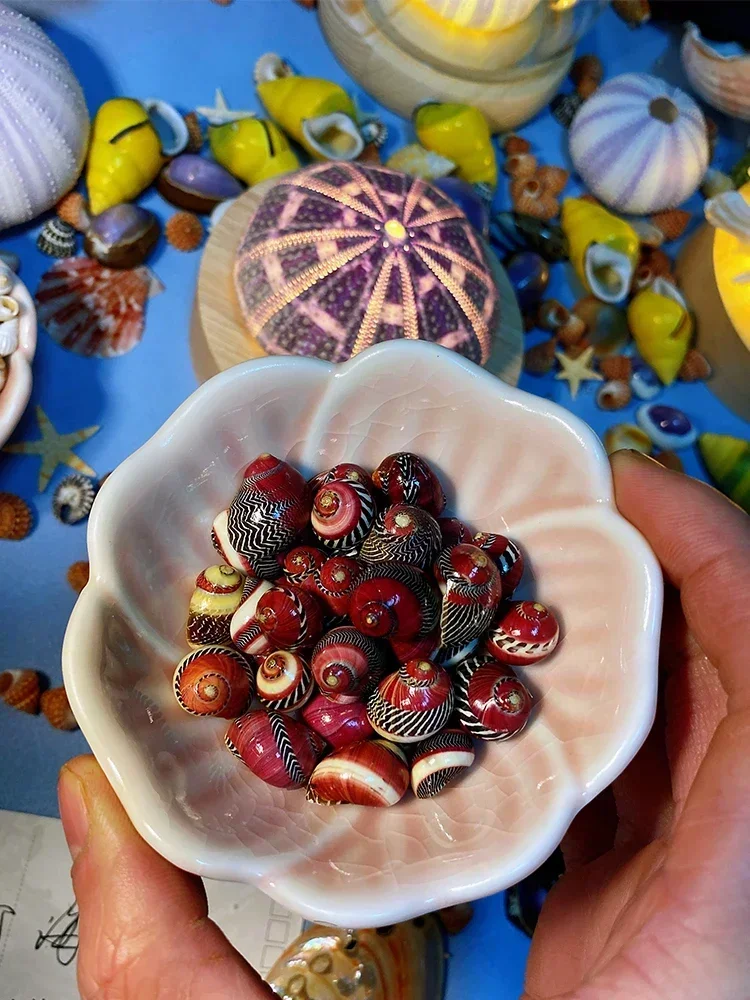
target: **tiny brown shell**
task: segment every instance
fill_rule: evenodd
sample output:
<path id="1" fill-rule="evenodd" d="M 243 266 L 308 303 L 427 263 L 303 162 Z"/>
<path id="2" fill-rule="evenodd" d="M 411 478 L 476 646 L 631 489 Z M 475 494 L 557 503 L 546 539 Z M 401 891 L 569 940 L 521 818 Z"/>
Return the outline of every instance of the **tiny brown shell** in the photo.
<path id="1" fill-rule="evenodd" d="M 599 367 L 602 374 L 607 381 L 629 381 L 632 371 L 632 361 L 628 356 L 612 354 L 601 358 L 599 362 Z"/>
<path id="2" fill-rule="evenodd" d="M 651 216 L 651 222 L 664 233 L 665 241 L 669 242 L 678 239 L 684 232 L 692 217 L 691 213 L 682 209 L 670 209 L 655 214 Z"/>
<path id="3" fill-rule="evenodd" d="M 679 380 L 687 382 L 704 381 L 711 377 L 712 371 L 711 365 L 705 357 L 696 349 L 690 349 L 687 353 L 677 376 Z"/>
<path id="4" fill-rule="evenodd" d="M 20 497 L 11 493 L 0 493 L 0 539 L 20 541 L 28 536 L 31 530 L 33 522 L 33 517 L 31 509 L 28 503 Z"/>
<path id="5" fill-rule="evenodd" d="M 40 679 L 37 671 L 26 669 L 14 669 L 0 673 L 0 697 L 9 706 L 29 714 L 35 714 L 39 711 L 40 693 Z"/>
<path id="6" fill-rule="evenodd" d="M 41 710 L 52 727 L 60 730 L 69 731 L 77 729 L 78 725 L 69 703 L 68 697 L 64 687 L 57 687 L 44 692 L 41 697 Z"/>
<path id="7" fill-rule="evenodd" d="M 539 327 L 550 332 L 555 332 L 566 323 L 570 316 L 569 310 L 556 299 L 546 299 L 541 302 L 538 308 L 536 322 Z"/>
<path id="8" fill-rule="evenodd" d="M 193 213 L 182 211 L 176 213 L 170 217 L 165 226 L 165 235 L 169 244 L 181 252 L 191 252 L 197 249 L 201 245 L 204 235 L 203 225 L 198 217 Z"/>
<path id="9" fill-rule="evenodd" d="M 74 563 L 68 568 L 67 575 L 67 580 L 72 589 L 77 593 L 81 592 L 88 582 L 90 569 L 88 561 L 79 561 Z"/>
<path id="10" fill-rule="evenodd" d="M 502 148 L 508 157 L 515 155 L 529 153 L 531 148 L 530 142 L 525 138 L 515 134 L 509 134 L 502 140 Z"/>
<path id="11" fill-rule="evenodd" d="M 514 178 L 521 178 L 533 176 L 537 169 L 537 158 L 528 152 L 519 152 L 507 156 L 503 168 L 507 174 Z"/>
<path id="12" fill-rule="evenodd" d="M 632 391 L 628 382 L 612 380 L 605 383 L 599 388 L 596 398 L 597 405 L 602 409 L 609 411 L 613 411 L 621 409 L 628 405 L 632 397 Z"/>
<path id="13" fill-rule="evenodd" d="M 570 176 L 570 172 L 559 166 L 545 164 L 539 167 L 536 175 L 546 192 L 552 195 L 556 196 L 562 192 L 568 183 Z"/>
<path id="14" fill-rule="evenodd" d="M 584 320 L 575 313 L 571 313 L 565 323 L 556 331 L 561 344 L 566 348 L 579 344 L 587 331 L 587 326 Z"/>
<path id="15" fill-rule="evenodd" d="M 525 352 L 524 359 L 524 369 L 531 374 L 542 375 L 551 371 L 555 363 L 555 351 L 557 347 L 557 340 L 553 337 L 546 341 L 538 344 L 532 347 Z"/>
<path id="16" fill-rule="evenodd" d="M 589 79 L 593 80 L 597 85 L 602 82 L 604 74 L 604 68 L 602 62 L 596 55 L 590 53 L 582 55 L 575 59 L 570 70 L 570 79 L 576 87 L 584 80 Z"/>

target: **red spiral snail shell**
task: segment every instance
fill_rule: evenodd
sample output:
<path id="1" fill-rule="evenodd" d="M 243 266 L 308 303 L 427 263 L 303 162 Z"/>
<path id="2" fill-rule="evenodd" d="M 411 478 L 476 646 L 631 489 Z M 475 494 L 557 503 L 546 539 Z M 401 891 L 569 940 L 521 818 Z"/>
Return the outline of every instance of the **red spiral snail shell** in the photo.
<path id="1" fill-rule="evenodd" d="M 378 516 L 361 547 L 359 556 L 362 561 L 369 564 L 396 562 L 413 565 L 423 570 L 431 564 L 441 547 L 441 535 L 438 523 L 430 514 L 421 508 L 404 504 L 394 504 Z"/>
<path id="2" fill-rule="evenodd" d="M 400 743 L 417 742 L 440 731 L 448 722 L 454 708 L 454 695 L 452 683 L 446 671 L 432 661 L 424 659 L 412 659 L 382 680 L 367 702 L 368 719 L 374 730 L 385 738 Z"/>
<path id="3" fill-rule="evenodd" d="M 364 635 L 352 626 L 341 626 L 333 629 L 321 638 L 313 650 L 311 661 L 313 675 L 323 695 L 330 700 L 341 703 L 354 702 L 371 691 L 381 679 L 386 666 L 385 658 L 379 645 L 372 639 Z"/>
<path id="4" fill-rule="evenodd" d="M 559 627 L 555 617 L 546 606 L 537 602 L 521 601 L 512 603 L 506 608 L 502 608 L 487 635 L 485 644 L 488 653 L 500 662 L 517 665 L 529 665 L 540 661 L 549 656 L 556 647 L 559 639 Z"/>
<path id="5" fill-rule="evenodd" d="M 258 669 L 256 677 L 256 688 L 258 697 L 266 709 L 283 713 L 300 708 L 310 699 L 314 689 L 314 681 L 308 664 L 296 653 L 286 650 L 278 650 L 264 657 Z"/>
<path id="6" fill-rule="evenodd" d="M 440 553 L 434 568 L 443 596 L 440 620 L 440 644 L 448 650 L 460 648 L 481 636 L 489 626 L 502 594 L 500 574 L 490 556 L 472 544 L 459 544 Z"/>
<path id="7" fill-rule="evenodd" d="M 349 611 L 351 620 L 357 629 L 369 636 L 403 640 L 421 636 L 430 632 L 437 625 L 439 604 L 435 591 L 423 573 L 414 567 L 396 563 L 384 563 L 368 568 L 352 594 Z"/>
<path id="8" fill-rule="evenodd" d="M 322 545 L 327 549 L 338 551 L 345 554 L 355 552 L 369 531 L 374 519 L 376 511 L 375 502 L 369 489 L 358 482 L 351 480 L 335 480 L 321 487 L 314 495 L 310 521 L 313 532 Z"/>
<path id="9" fill-rule="evenodd" d="M 403 452 L 387 456 L 372 474 L 373 483 L 386 494 L 390 503 L 405 503 L 423 508 L 435 517 L 439 516 L 445 507 L 446 499 L 439 479 L 425 460 L 413 453 Z"/>
<path id="10" fill-rule="evenodd" d="M 529 719 L 533 703 L 531 694 L 521 681 L 517 678 L 510 667 L 500 663 L 488 656 L 467 657 L 456 669 L 456 705 L 461 726 L 472 735 L 487 741 L 506 739 L 522 731 Z"/>
<path id="11" fill-rule="evenodd" d="M 511 540 L 505 536 L 493 533 L 477 532 L 473 538 L 473 544 L 485 551 L 494 561 L 500 573 L 503 587 L 503 597 L 507 599 L 511 598 L 523 575 L 524 569 L 524 557 L 519 547 Z"/>
<path id="12" fill-rule="evenodd" d="M 287 716 L 262 710 L 255 710 L 242 715 L 231 724 L 225 738 L 226 747 L 247 766 L 258 777 L 267 783 L 276 787 L 289 789 L 302 787 L 306 784 L 316 764 L 324 750 L 324 743 L 321 737 L 303 724 Z"/>
<path id="13" fill-rule="evenodd" d="M 322 614 L 320 606 L 316 599 L 306 592 L 289 584 L 277 584 L 263 594 L 258 602 L 255 614 L 255 620 L 273 647 L 280 649 L 294 650 L 312 645 L 322 633 Z"/>
<path id="14" fill-rule="evenodd" d="M 255 690 L 249 664 L 241 654 L 229 646 L 211 645 L 194 650 L 178 663 L 173 678 L 174 693 L 180 706 L 187 712 L 194 715 L 209 716 L 231 719 L 245 711 Z"/>
<path id="15" fill-rule="evenodd" d="M 314 770 L 308 786 L 308 798 L 315 803 L 342 804 L 346 803 L 367 806 L 390 806 L 396 804 L 403 796 L 409 784 L 409 771 L 403 751 L 395 745 L 382 740 L 370 740 L 349 745 L 323 759 Z"/>
<path id="16" fill-rule="evenodd" d="M 312 546 L 297 546 L 289 551 L 284 557 L 283 566 L 283 571 L 288 582 L 313 595 L 317 596 L 316 574 L 326 559 L 326 554 L 319 549 Z"/>
<path id="17" fill-rule="evenodd" d="M 366 706 L 358 701 L 343 703 L 332 701 L 321 693 L 315 696 L 302 710 L 302 716 L 307 725 L 321 736 L 335 749 L 339 749 L 352 743 L 368 739 L 375 734 L 368 720 Z"/>

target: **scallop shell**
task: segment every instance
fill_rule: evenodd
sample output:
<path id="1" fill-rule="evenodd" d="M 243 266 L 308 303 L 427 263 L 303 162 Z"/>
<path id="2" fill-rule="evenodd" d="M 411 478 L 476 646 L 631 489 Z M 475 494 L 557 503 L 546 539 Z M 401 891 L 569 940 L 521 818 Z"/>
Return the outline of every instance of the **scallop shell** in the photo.
<path id="1" fill-rule="evenodd" d="M 379 465 L 372 475 L 373 482 L 377 488 L 384 492 L 391 504 L 407 504 L 423 508 L 437 518 L 445 508 L 446 498 L 438 477 L 426 461 L 413 453 L 404 452 L 388 455 Z"/>
<path id="2" fill-rule="evenodd" d="M 72 225 L 58 218 L 52 218 L 45 223 L 37 238 L 36 244 L 38 249 L 47 256 L 63 259 L 74 256 L 76 251 L 76 231 Z"/>
<path id="3" fill-rule="evenodd" d="M 374 730 L 385 738 L 398 743 L 414 743 L 438 733 L 447 723 L 453 711 L 454 703 L 453 687 L 447 672 L 441 667 L 428 659 L 412 659 L 382 680 L 367 702 L 368 719 Z"/>
<path id="4" fill-rule="evenodd" d="M 435 574 L 443 594 L 440 622 L 440 645 L 450 648 L 459 648 L 480 637 L 489 626 L 503 592 L 500 573 L 491 555 L 473 544 L 463 544 L 441 552 L 435 564 Z"/>
<path id="5" fill-rule="evenodd" d="M 447 729 L 428 738 L 415 747 L 411 755 L 411 784 L 414 794 L 421 799 L 433 797 L 439 793 L 473 764 L 475 757 L 474 747 L 471 738 L 461 729 Z"/>
<path id="6" fill-rule="evenodd" d="M 403 751 L 397 746 L 384 740 L 372 740 L 352 744 L 329 755 L 315 767 L 308 785 L 308 798 L 315 803 L 346 804 L 381 807 L 394 805 L 401 800 L 409 785 L 409 771 Z"/>
<path id="7" fill-rule="evenodd" d="M 359 557 L 366 564 L 376 564 L 386 562 L 398 562 L 416 566 L 422 570 L 430 565 L 441 548 L 441 532 L 437 521 L 426 510 L 405 504 L 394 504 L 378 516 L 361 547 Z"/>
<path id="8" fill-rule="evenodd" d="M 560 632 L 558 623 L 553 613 L 544 605 L 538 602 L 520 601 L 502 609 L 492 626 L 486 640 L 486 649 L 498 662 L 524 666 L 536 663 L 550 655 L 557 647 Z"/>
<path id="9" fill-rule="evenodd" d="M 31 530 L 33 523 L 32 511 L 28 503 L 15 494 L 1 492 L 0 497 L 0 539 L 19 541 L 27 537 Z"/>
<path id="10" fill-rule="evenodd" d="M 89 136 L 89 119 L 82 90 L 61 52 L 34 22 L 4 5 L 0 5 L 0 49 L 2 56 L 3 91 L 0 100 L 0 119 L 14 126 L 0 129 L 0 175 L 3 179 L 0 194 L 0 230 L 29 221 L 54 206 L 75 183 L 82 168 Z"/>
<path id="11" fill-rule="evenodd" d="M 395 563 L 385 563 L 367 568 L 350 601 L 350 617 L 355 627 L 367 636 L 397 639 L 407 639 L 426 635 L 436 627 L 439 617 L 439 603 L 433 587 L 421 571 L 413 567 Z"/>
<path id="12" fill-rule="evenodd" d="M 74 473 L 65 477 L 55 489 L 52 500 L 52 510 L 55 517 L 64 524 L 72 525 L 88 517 L 97 493 L 97 484 L 90 478 L 78 473 Z"/>
<path id="13" fill-rule="evenodd" d="M 456 704 L 461 725 L 472 735 L 480 739 L 490 741 L 504 740 L 520 733 L 528 722 L 533 702 L 531 694 L 513 672 L 511 667 L 505 666 L 489 656 L 469 657 L 459 665 L 456 672 Z"/>
<path id="14" fill-rule="evenodd" d="M 697 26 L 688 22 L 681 46 L 681 56 L 683 67 L 692 87 L 707 103 L 733 117 L 750 122 L 750 55 L 722 56 L 703 39 Z"/>
<path id="15" fill-rule="evenodd" d="M 266 656 L 258 669 L 256 677 L 256 690 L 263 707 L 271 711 L 288 712 L 302 707 L 310 699 L 314 689 L 314 681 L 308 664 L 296 653 L 285 650 L 279 650 Z"/>
<path id="16" fill-rule="evenodd" d="M 367 534 L 372 526 L 376 511 L 374 500 L 370 491 L 367 487 L 353 480 L 331 482 L 318 490 L 313 499 L 311 517 L 311 523 L 314 534 L 324 547 L 344 553 L 355 551 Z"/>
<path id="17" fill-rule="evenodd" d="M 261 711 L 250 711 L 235 720 L 230 726 L 225 739 L 226 747 L 257 776 L 270 785 L 281 788 L 299 788 L 306 784 L 324 748 L 324 742 L 319 735 L 293 719 L 275 712 Z"/>
<path id="18" fill-rule="evenodd" d="M 677 376 L 679 380 L 687 382 L 704 381 L 711 377 L 712 371 L 711 365 L 702 353 L 695 349 L 690 349 L 687 353 Z"/>
<path id="19" fill-rule="evenodd" d="M 17 669 L 0 672 L 0 696 L 7 705 L 29 714 L 36 714 L 39 708 L 40 698 L 40 678 L 36 671 L 24 669 Z"/>
<path id="20" fill-rule="evenodd" d="M 375 640 L 363 634 L 351 626 L 341 626 L 331 630 L 318 641 L 312 653 L 311 663 L 313 675 L 323 695 L 332 701 L 343 704 L 350 703 L 368 695 L 379 682 L 386 668 L 386 661 L 382 649 Z"/>
<path id="21" fill-rule="evenodd" d="M 58 687 L 47 690 L 41 695 L 40 704 L 42 713 L 54 728 L 64 731 L 72 731 L 79 727 L 72 711 L 66 691 L 64 687 Z"/>
<path id="22" fill-rule="evenodd" d="M 750 205 L 739 191 L 734 190 L 720 194 L 706 201 L 704 208 L 705 217 L 711 225 L 736 237 L 741 243 L 746 244 L 750 243 Z"/>
<path id="23" fill-rule="evenodd" d="M 254 686 L 248 663 L 240 653 L 228 646 L 210 645 L 195 649 L 178 663 L 173 678 L 173 686 L 176 699 L 184 710 L 192 715 L 209 716 L 231 719 L 235 718 L 245 711 L 253 695 Z"/>
<path id="24" fill-rule="evenodd" d="M 72 258 L 57 262 L 42 278 L 35 296 L 39 320 L 56 343 L 72 352 L 86 356 L 113 357 L 127 353 L 139 343 L 144 329 L 144 311 L 150 288 L 149 271 L 143 267 L 128 271 L 116 271 L 103 266 L 97 261 L 85 258 Z"/>

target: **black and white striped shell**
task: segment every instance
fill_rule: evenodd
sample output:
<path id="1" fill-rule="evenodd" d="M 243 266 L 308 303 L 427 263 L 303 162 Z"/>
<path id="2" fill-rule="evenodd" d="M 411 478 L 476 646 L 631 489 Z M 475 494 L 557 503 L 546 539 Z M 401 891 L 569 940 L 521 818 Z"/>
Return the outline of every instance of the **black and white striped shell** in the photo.
<path id="1" fill-rule="evenodd" d="M 310 667 L 297 653 L 287 650 L 278 650 L 264 657 L 256 676 L 256 687 L 258 698 L 266 709 L 283 713 L 292 711 L 305 705 L 313 693 L 314 683 Z"/>
<path id="2" fill-rule="evenodd" d="M 378 516 L 361 547 L 359 557 L 364 563 L 375 564 L 389 562 L 398 562 L 416 566 L 422 570 L 431 565 L 441 548 L 441 533 L 439 525 L 433 516 L 421 508 L 404 504 L 394 504 Z"/>
<path id="3" fill-rule="evenodd" d="M 345 554 L 355 553 L 372 526 L 376 511 L 375 501 L 369 489 L 357 481 L 351 480 L 335 480 L 321 487 L 316 493 L 313 499 L 311 517 L 312 530 L 319 541 L 327 549 Z"/>
<path id="4" fill-rule="evenodd" d="M 482 740 L 494 741 L 507 739 L 521 732 L 528 722 L 533 704 L 531 693 L 516 676 L 511 667 L 500 663 L 487 655 L 478 655 L 466 659 L 459 664 L 455 673 L 456 706 L 461 726 L 470 734 Z"/>
<path id="5" fill-rule="evenodd" d="M 271 651 L 271 644 L 256 619 L 255 615 L 259 599 L 274 586 L 268 581 L 249 576 L 244 581 L 242 592 L 242 602 L 233 614 L 230 623 L 230 634 L 231 640 L 235 647 L 245 654 L 257 657 Z"/>
<path id="6" fill-rule="evenodd" d="M 311 665 L 314 678 L 324 696 L 333 702 L 350 703 L 368 695 L 380 681 L 386 669 L 386 657 L 378 642 L 364 635 L 352 626 L 341 626 L 331 630 L 318 641 L 312 653 Z"/>
<path id="7" fill-rule="evenodd" d="M 76 231 L 73 226 L 61 219 L 55 217 L 47 221 L 42 228 L 37 238 L 37 247 L 41 252 L 50 257 L 61 259 L 69 258 L 75 256 L 76 250 Z"/>
<path id="8" fill-rule="evenodd" d="M 474 745 L 470 736 L 462 730 L 454 728 L 445 730 L 429 737 L 415 746 L 411 754 L 411 784 L 415 795 L 419 798 L 428 798 L 438 794 L 473 764 L 475 757 Z"/>
<path id="9" fill-rule="evenodd" d="M 97 485 L 92 479 L 79 473 L 74 473 L 67 476 L 59 483 L 54 492 L 52 500 L 52 510 L 55 517 L 64 524 L 75 524 L 89 516 L 97 491 Z"/>
<path id="10" fill-rule="evenodd" d="M 276 579 L 282 572 L 282 565 L 276 555 L 270 556 L 254 555 L 251 559 L 236 550 L 229 541 L 228 524 L 229 510 L 224 510 L 217 515 L 212 525 L 211 538 L 213 546 L 225 562 L 239 571 L 251 577 L 272 580 Z"/>
<path id="11" fill-rule="evenodd" d="M 476 532 L 471 542 L 491 556 L 501 575 L 504 599 L 510 598 L 520 582 L 524 571 L 524 557 L 519 547 L 512 539 L 500 534 L 484 532 Z"/>
<path id="12" fill-rule="evenodd" d="M 260 779 L 273 786 L 286 789 L 299 788 L 306 784 L 325 748 L 325 740 L 302 723 L 279 713 L 255 709 L 236 719 L 230 726 L 225 738 L 226 747 Z"/>
<path id="13" fill-rule="evenodd" d="M 439 732 L 447 723 L 454 709 L 454 694 L 452 682 L 446 671 L 430 660 L 422 659 L 413 659 L 382 680 L 369 699 L 367 705 L 368 719 L 374 730 L 385 738 L 398 743 L 413 743 Z"/>
<path id="14" fill-rule="evenodd" d="M 489 628 L 502 595 L 502 587 L 500 573 L 489 555 L 472 544 L 459 544 L 441 552 L 435 564 L 435 574 L 443 596 L 440 617 L 440 642 L 448 651 L 460 649 L 481 636 Z"/>

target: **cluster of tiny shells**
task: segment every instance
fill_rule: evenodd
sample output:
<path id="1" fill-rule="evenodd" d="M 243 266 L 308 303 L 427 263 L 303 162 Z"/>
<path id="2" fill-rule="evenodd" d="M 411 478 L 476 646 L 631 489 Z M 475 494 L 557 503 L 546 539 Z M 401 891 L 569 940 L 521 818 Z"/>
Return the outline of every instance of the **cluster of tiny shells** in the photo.
<path id="1" fill-rule="evenodd" d="M 521 733 L 530 718 L 534 698 L 513 667 L 529 667 L 554 652 L 560 631 L 553 612 L 537 602 L 511 600 L 525 569 L 521 549 L 506 535 L 473 531 L 457 518 L 444 515 L 446 498 L 436 473 L 422 457 L 404 452 L 387 456 L 371 474 L 353 463 L 342 463 L 307 480 L 291 465 L 269 454 L 259 455 L 244 471 L 235 498 L 213 521 L 211 539 L 223 562 L 200 572 L 189 602 L 186 637 L 191 650 L 176 667 L 173 682 L 177 703 L 189 714 L 230 720 L 224 743 L 260 779 L 281 789 L 306 788 L 311 803 L 392 806 L 401 800 L 410 785 L 418 798 L 435 796 L 474 763 L 474 739 L 501 741 Z"/>

